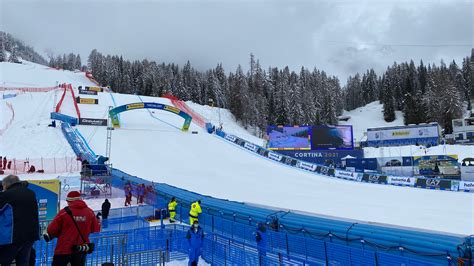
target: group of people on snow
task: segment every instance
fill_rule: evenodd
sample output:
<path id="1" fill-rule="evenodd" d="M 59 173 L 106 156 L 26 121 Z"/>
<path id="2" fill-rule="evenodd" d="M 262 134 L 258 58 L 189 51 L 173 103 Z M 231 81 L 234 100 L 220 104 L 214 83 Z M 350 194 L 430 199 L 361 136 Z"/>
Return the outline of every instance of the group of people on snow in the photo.
<path id="1" fill-rule="evenodd" d="M 127 182 L 124 186 L 125 201 L 124 205 L 127 206 L 131 206 L 132 204 L 132 198 L 134 190 L 137 200 L 137 205 L 144 204 L 144 201 L 146 193 L 148 192 L 146 187 L 145 184 L 140 184 L 136 185 L 135 190 L 130 182 Z"/>

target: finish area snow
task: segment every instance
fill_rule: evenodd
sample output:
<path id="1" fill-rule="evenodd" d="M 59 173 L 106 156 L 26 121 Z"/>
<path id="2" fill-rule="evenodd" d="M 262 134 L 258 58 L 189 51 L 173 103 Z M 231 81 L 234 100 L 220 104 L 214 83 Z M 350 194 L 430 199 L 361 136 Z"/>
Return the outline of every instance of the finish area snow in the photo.
<path id="1" fill-rule="evenodd" d="M 351 182 L 313 174 L 277 163 L 260 157 L 214 135 L 210 135 L 193 124 L 190 131 L 198 131 L 199 135 L 179 130 L 183 122 L 181 118 L 171 113 L 155 110 L 133 110 L 121 114 L 121 128 L 113 130 L 111 161 L 115 167 L 131 174 L 157 182 L 162 182 L 202 194 L 230 200 L 252 203 L 319 214 L 351 219 L 461 234 L 472 234 L 474 230 L 474 195 L 469 193 L 461 193 Z M 90 142 L 92 149 L 99 154 L 105 153 L 106 129 L 79 125 L 79 129 Z M 117 105 L 138 102 L 138 96 L 114 94 Z M 99 114 L 98 106 L 81 105 L 81 113 Z M 101 93 L 98 100 L 106 106 L 113 104 L 109 95 Z M 143 101 L 153 101 L 170 105 L 169 99 L 142 97 Z"/>

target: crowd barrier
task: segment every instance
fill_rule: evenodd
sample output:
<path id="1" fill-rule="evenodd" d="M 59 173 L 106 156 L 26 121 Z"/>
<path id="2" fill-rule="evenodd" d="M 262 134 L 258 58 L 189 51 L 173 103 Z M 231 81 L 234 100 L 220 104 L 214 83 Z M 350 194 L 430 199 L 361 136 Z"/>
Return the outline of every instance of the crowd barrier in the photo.
<path id="1" fill-rule="evenodd" d="M 231 143 L 258 155 L 286 165 L 292 167 L 298 168 L 310 172 L 318 174 L 358 182 L 374 183 L 386 185 L 405 186 L 427 189 L 442 190 L 465 192 L 474 192 L 474 182 L 454 180 L 419 177 L 411 177 L 391 176 L 379 174 L 371 174 L 354 172 L 322 165 L 315 164 L 299 160 L 270 150 L 230 134 L 228 134 L 223 131 L 217 130 L 216 135 Z"/>
<path id="2" fill-rule="evenodd" d="M 360 249 L 345 245 L 271 231 L 266 231 L 266 247 L 258 249 L 255 237 L 255 229 L 248 233 L 251 240 L 245 242 L 235 236 L 225 235 L 218 232 L 212 232 L 204 229 L 204 238 L 201 256 L 206 262 L 212 265 L 426 265 L 457 265 L 458 261 L 453 260 L 442 264 L 390 254 L 383 251 L 376 251 L 369 249 Z M 189 227 L 175 224 L 162 227 L 152 227 L 96 233 L 91 236 L 91 242 L 95 243 L 96 250 L 87 257 L 87 265 L 99 265 L 103 263 L 113 263 L 117 265 L 162 265 L 172 261 L 183 260 L 187 257 L 189 245 L 185 235 Z M 56 242 L 55 240 L 47 243 L 42 240 L 35 244 L 37 255 L 37 262 L 41 264 L 49 264 L 52 260 L 52 255 Z"/>
<path id="3" fill-rule="evenodd" d="M 61 157 L 45 158 L 41 157 L 41 158 L 10 159 L 7 161 L 10 162 L 10 169 L 7 167 L 3 170 L 5 174 L 15 174 L 38 173 L 43 173 L 50 174 L 61 173 L 76 172 L 81 170 L 81 164 L 76 157 Z M 34 166 L 35 170 L 34 172 L 30 172 L 30 166 Z"/>
<path id="4" fill-rule="evenodd" d="M 13 122 L 15 117 L 15 113 L 12 104 L 8 102 L 5 102 L 5 103 L 10 111 L 11 112 L 11 116 L 9 120 L 0 130 L 0 136 L 2 136 L 11 125 Z"/>

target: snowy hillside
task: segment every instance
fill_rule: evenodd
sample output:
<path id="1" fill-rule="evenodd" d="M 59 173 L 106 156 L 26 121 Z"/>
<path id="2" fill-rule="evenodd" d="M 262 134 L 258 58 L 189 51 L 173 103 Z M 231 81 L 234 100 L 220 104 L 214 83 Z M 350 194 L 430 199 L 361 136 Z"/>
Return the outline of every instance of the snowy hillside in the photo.
<path id="1" fill-rule="evenodd" d="M 472 208 L 466 208 L 466 204 L 474 201 L 473 194 L 359 183 L 317 175 L 262 158 L 214 135 L 208 134 L 202 129 L 192 123 L 190 131 L 197 131 L 198 134 L 180 131 L 184 119 L 170 112 L 159 110 L 134 109 L 120 114 L 121 127 L 112 132 L 112 148 L 111 161 L 114 167 L 155 182 L 161 182 L 215 197 L 318 214 L 388 224 L 463 234 L 474 234 L 474 226 L 468 220 L 474 215 Z M 54 92 L 23 94 L 14 98 L 6 100 L 23 113 L 15 125 L 6 130 L 5 140 L 8 144 L 8 154 L 20 153 L 21 155 L 29 150 L 27 147 L 36 145 L 40 147 L 35 153 L 38 156 L 51 152 L 51 149 L 60 149 L 59 154 L 70 154 L 71 150 L 57 129 L 47 128 L 45 124 L 55 102 Z M 140 97 L 136 95 L 100 93 L 98 96 L 88 96 L 88 98 L 98 98 L 99 105 L 79 104 L 82 118 L 106 118 L 109 106 L 134 103 L 142 100 L 170 104 L 170 100 L 164 98 Z M 97 154 L 104 154 L 106 145 L 106 127 L 77 126 Z M 58 76 L 43 76 L 34 72 L 38 81 L 28 80 L 29 84 L 46 84 L 70 75 L 73 84 L 87 85 L 85 78 L 82 81 L 74 72 L 47 70 Z M 224 116 L 224 129 L 246 138 L 249 134 L 240 129 L 229 114 Z M 17 68 L 14 77 L 6 77 L 5 84 L 23 83 L 21 77 L 32 70 Z M 216 120 L 216 115 L 209 107 L 192 105 L 192 107 L 212 121 Z M 43 104 L 45 106 L 32 111 L 32 101 L 38 105 Z M 71 103 L 64 103 L 66 111 L 72 107 Z M 3 152 L 4 138 L 3 137 L 1 150 Z M 443 215 L 439 215 L 439 209 L 443 210 Z"/>
<path id="2" fill-rule="evenodd" d="M 64 138 L 60 128 L 53 128 L 46 126 L 51 122 L 50 115 L 61 96 L 62 91 L 56 90 L 47 92 L 27 93 L 22 93 L 8 90 L 0 93 L 3 94 L 17 94 L 17 97 L 0 100 L 0 129 L 6 129 L 0 137 L 1 139 L 0 146 L 0 155 L 18 159 L 33 158 L 66 157 L 75 156 L 72 150 Z M 33 88 L 54 87 L 58 83 L 67 82 L 75 84 L 88 85 L 95 85 L 88 80 L 82 72 L 78 73 L 52 69 L 42 65 L 24 61 L 24 64 L 17 64 L 4 62 L 0 63 L 0 87 L 10 87 Z M 66 113 L 74 115 L 72 99 L 70 95 L 64 102 L 62 110 Z M 12 113 L 7 104 L 10 104 L 14 112 Z M 6 127 L 10 119 L 12 123 Z"/>
<path id="3" fill-rule="evenodd" d="M 396 119 L 392 122 L 389 123 L 384 121 L 383 114 L 383 105 L 377 101 L 374 101 L 362 107 L 360 107 L 350 111 L 344 111 L 343 116 L 348 116 L 351 118 L 347 121 L 340 121 L 339 124 L 344 125 L 352 125 L 353 127 L 354 142 L 360 142 L 366 132 L 367 128 L 371 128 L 391 126 L 400 126 L 404 125 L 403 119 L 403 115 L 401 111 L 396 111 Z"/>

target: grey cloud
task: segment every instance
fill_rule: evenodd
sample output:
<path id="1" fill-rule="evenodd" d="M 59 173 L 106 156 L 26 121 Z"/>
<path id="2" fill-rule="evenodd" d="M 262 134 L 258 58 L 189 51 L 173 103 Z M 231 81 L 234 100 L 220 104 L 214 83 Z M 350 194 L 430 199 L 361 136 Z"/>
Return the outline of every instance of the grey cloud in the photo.
<path id="1" fill-rule="evenodd" d="M 84 61 L 94 47 L 105 54 L 120 54 L 129 59 L 139 59 L 146 58 L 161 61 L 182 64 L 189 60 L 199 69 L 213 67 L 221 61 L 227 71 L 235 70 L 238 64 L 247 67 L 250 53 L 254 53 L 264 66 L 289 66 L 297 72 L 301 65 L 310 68 L 317 67 L 341 78 L 343 84 L 348 76 L 372 67 L 381 72 L 394 61 L 421 60 L 438 63 L 440 59 L 459 61 L 470 52 L 470 47 L 432 47 L 398 46 L 396 44 L 472 44 L 473 32 L 473 3 L 469 1 L 301 1 L 127 1 L 10 1 L 0 0 L 1 10 L 0 28 L 15 35 L 40 51 L 50 49 L 57 53 L 79 52 Z"/>

